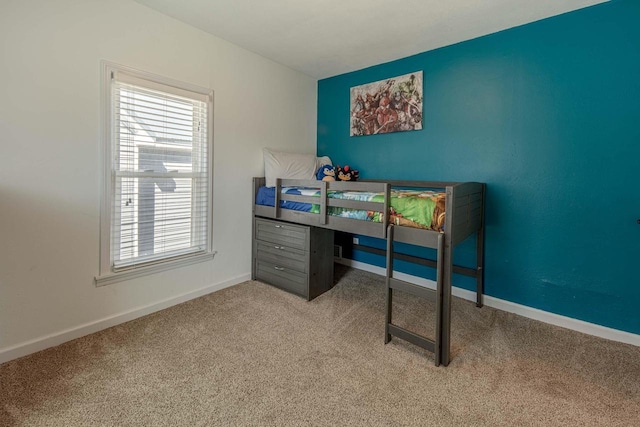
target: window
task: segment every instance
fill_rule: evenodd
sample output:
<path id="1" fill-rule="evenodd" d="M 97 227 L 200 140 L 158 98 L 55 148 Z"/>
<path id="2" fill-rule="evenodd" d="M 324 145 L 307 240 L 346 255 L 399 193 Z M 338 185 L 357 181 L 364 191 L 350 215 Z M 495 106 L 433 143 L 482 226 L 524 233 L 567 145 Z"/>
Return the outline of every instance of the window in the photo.
<path id="1" fill-rule="evenodd" d="M 212 258 L 211 242 L 212 182 L 212 91 L 111 64 L 104 64 L 105 126 L 104 162 L 105 176 L 101 224 L 101 249 L 100 276 L 95 279 L 99 285 Z"/>

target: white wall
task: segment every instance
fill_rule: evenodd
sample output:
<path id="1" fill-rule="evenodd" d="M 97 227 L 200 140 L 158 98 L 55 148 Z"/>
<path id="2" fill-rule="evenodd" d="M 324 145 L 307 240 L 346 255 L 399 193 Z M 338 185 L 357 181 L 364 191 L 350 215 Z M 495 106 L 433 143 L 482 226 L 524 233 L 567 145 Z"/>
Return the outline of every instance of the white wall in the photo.
<path id="1" fill-rule="evenodd" d="M 234 282 L 250 273 L 251 235 L 251 177 L 263 173 L 261 148 L 265 146 L 300 152 L 315 153 L 316 111 L 316 80 L 292 70 L 128 0 L 0 0 L 0 355 L 19 355 L 23 344 L 166 300 L 216 284 Z M 98 272 L 101 161 L 100 118 L 100 63 L 102 59 L 213 89 L 215 93 L 214 120 L 214 248 L 219 252 L 213 261 L 99 288 L 94 287 L 93 278 Z"/>

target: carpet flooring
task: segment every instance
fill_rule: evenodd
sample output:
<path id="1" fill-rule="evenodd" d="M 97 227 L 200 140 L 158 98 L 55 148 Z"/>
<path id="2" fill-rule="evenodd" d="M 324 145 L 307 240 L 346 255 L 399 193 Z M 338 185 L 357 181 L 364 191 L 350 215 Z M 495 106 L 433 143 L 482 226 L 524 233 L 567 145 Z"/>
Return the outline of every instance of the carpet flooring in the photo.
<path id="1" fill-rule="evenodd" d="M 0 426 L 124 426 L 153 425 L 207 426 L 266 425 L 281 426 L 340 425 L 385 426 L 408 425 L 433 426 L 640 426 L 640 348 L 600 339 L 488 308 L 477 309 L 472 303 L 454 298 L 452 320 L 452 360 L 449 367 L 434 367 L 432 354 L 395 338 L 384 346 L 384 278 L 373 274 L 336 266 L 336 287 L 311 302 L 252 280 L 98 333 L 1 365 L 0 370 Z M 435 309 L 429 302 L 398 293 L 394 307 L 399 324 L 429 334 Z"/>

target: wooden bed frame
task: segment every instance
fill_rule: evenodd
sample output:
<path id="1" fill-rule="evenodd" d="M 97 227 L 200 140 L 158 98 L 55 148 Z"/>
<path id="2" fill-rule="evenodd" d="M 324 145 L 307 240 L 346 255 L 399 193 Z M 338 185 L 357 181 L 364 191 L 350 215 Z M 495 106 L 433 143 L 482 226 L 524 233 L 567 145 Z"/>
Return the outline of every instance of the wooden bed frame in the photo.
<path id="1" fill-rule="evenodd" d="M 453 272 L 476 277 L 477 306 L 482 307 L 484 267 L 484 214 L 485 184 L 474 182 L 393 181 L 371 180 L 354 182 L 276 179 L 275 206 L 262 206 L 255 203 L 257 190 L 265 184 L 265 178 L 257 177 L 253 179 L 253 216 L 274 219 L 385 239 L 387 240 L 387 308 L 385 330 L 385 343 L 394 335 L 433 352 L 436 364 L 448 365 L 450 358 L 451 309 L 451 287 Z M 388 222 L 390 187 L 430 189 L 444 189 L 446 194 L 444 232 L 393 225 Z M 393 289 L 436 300 L 436 313 L 435 339 L 423 337 L 393 324 L 391 310 Z M 422 263 L 436 268 L 437 277 L 435 290 L 393 278 L 393 258 L 407 260 L 422 260 Z M 477 232 L 477 268 L 454 266 L 452 262 L 454 246 Z M 333 206 L 387 213 L 381 223 L 327 215 L 327 208 Z M 437 249 L 437 260 L 427 260 L 394 253 L 393 242 L 399 242 Z M 378 192 L 385 194 L 383 202 L 368 202 L 328 198 L 327 193 L 332 190 Z M 283 209 L 279 206 L 283 200 L 320 205 L 320 214 Z M 281 194 L 281 187 L 306 187 L 320 189 L 321 197 Z"/>

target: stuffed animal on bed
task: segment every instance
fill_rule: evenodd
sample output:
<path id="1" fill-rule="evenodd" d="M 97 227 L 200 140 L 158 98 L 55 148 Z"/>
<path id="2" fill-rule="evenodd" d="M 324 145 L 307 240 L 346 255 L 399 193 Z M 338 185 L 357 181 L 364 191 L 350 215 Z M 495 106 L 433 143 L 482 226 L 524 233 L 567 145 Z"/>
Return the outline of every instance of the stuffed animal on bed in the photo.
<path id="1" fill-rule="evenodd" d="M 331 165 L 322 165 L 318 170 L 316 175 L 318 180 L 327 181 L 335 181 L 335 175 L 336 175 L 334 167 Z"/>
<path id="2" fill-rule="evenodd" d="M 336 176 L 339 181 L 356 181 L 359 177 L 359 173 L 356 169 L 352 169 L 347 164 L 343 167 L 339 166 L 336 167 Z"/>

